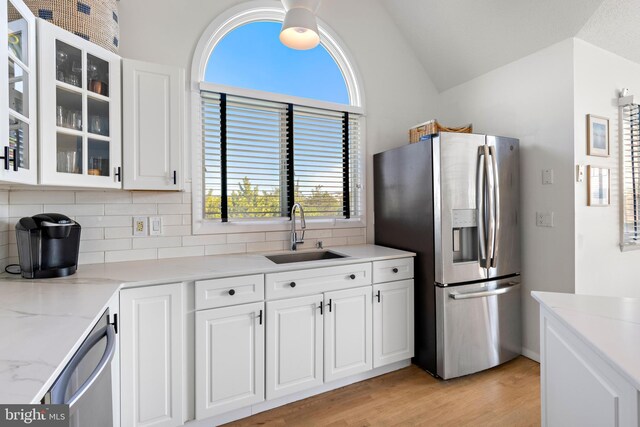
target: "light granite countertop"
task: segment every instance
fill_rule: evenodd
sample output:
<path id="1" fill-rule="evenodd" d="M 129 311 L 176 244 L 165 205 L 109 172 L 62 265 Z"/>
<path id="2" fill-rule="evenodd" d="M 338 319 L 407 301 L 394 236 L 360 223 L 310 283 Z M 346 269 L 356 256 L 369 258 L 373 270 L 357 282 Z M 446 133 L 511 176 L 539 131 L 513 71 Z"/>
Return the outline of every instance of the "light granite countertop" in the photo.
<path id="1" fill-rule="evenodd" d="M 109 302 L 122 287 L 132 287 L 249 274 L 265 273 L 340 265 L 413 256 L 413 253 L 372 245 L 336 247 L 329 250 L 349 256 L 345 258 L 277 265 L 260 254 L 246 254 L 194 257 L 101 264 L 81 265 L 75 275 L 63 278 L 36 280 L 25 280 L 18 276 L 0 275 L 0 403 L 38 403 L 84 340 L 106 308 Z"/>
<path id="2" fill-rule="evenodd" d="M 607 297 L 545 292 L 532 292 L 532 296 L 565 325 L 576 334 L 619 373 L 640 391 L 640 298 Z"/>

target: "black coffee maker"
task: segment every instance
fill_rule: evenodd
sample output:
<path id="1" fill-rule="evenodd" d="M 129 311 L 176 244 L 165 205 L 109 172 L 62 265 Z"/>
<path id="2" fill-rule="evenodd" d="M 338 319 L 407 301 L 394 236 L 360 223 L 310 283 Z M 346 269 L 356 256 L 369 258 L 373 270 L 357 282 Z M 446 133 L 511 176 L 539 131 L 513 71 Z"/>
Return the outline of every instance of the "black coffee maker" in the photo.
<path id="1" fill-rule="evenodd" d="M 22 277 L 30 279 L 41 278 L 63 277 L 74 274 L 77 268 L 81 229 L 80 225 L 63 214 L 46 213 L 20 219 L 16 226 L 17 247 Z"/>

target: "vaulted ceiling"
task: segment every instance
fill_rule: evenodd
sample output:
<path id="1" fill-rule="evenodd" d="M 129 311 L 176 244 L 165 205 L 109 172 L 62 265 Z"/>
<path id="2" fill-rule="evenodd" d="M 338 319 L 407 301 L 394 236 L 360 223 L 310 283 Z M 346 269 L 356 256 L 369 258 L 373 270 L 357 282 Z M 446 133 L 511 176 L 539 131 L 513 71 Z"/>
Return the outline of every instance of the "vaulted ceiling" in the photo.
<path id="1" fill-rule="evenodd" d="M 440 92 L 462 83 L 570 37 L 576 37 L 640 63 L 640 2 L 636 0 L 380 0 L 398 26 Z"/>

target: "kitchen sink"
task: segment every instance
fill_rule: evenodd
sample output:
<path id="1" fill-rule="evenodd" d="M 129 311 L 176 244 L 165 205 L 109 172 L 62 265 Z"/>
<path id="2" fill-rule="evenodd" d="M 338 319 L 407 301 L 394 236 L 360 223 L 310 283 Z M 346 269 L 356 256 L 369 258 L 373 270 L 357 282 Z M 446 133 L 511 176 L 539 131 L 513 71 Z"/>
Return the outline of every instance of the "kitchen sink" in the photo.
<path id="1" fill-rule="evenodd" d="M 333 259 L 344 258 L 348 256 L 329 251 L 314 251 L 312 252 L 301 252 L 264 256 L 268 259 L 277 264 L 283 264 L 301 262 L 315 261 Z"/>

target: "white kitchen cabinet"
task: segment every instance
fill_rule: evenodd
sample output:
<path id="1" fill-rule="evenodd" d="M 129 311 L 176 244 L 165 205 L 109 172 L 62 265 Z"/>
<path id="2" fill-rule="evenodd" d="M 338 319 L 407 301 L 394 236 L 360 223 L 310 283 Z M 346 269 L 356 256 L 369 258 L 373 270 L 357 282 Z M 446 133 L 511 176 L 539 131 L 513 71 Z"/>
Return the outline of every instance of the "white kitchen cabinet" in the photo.
<path id="1" fill-rule="evenodd" d="M 640 393 L 632 383 L 620 374 L 620 370 L 613 367 L 609 360 L 605 360 L 602 355 L 594 350 L 590 342 L 568 327 L 546 307 L 542 307 L 540 312 L 541 358 L 541 426 L 610 426 L 614 427 L 621 426 L 637 427 L 640 423 Z M 599 315 L 590 313 L 582 308 L 565 308 L 560 305 L 557 309 L 566 311 L 566 317 L 575 319 L 576 325 L 584 321 L 584 317 L 589 316 L 589 322 L 598 322 Z M 608 306 L 609 301 L 605 301 L 602 306 Z M 630 336 L 635 332 L 629 329 Z M 600 327 L 600 332 L 607 329 Z"/>
<path id="2" fill-rule="evenodd" d="M 264 401 L 264 302 L 205 310 L 196 312 L 196 419 L 203 419 Z"/>
<path id="3" fill-rule="evenodd" d="M 4 47 L 0 57 L 0 107 L 0 132 L 2 144 L 0 148 L 0 181 L 28 184 L 37 184 L 37 75 L 36 52 L 36 18 L 21 0 L 3 0 L 5 5 L 0 8 L 0 46 Z"/>
<path id="4" fill-rule="evenodd" d="M 124 188 L 135 190 L 181 190 L 184 180 L 181 155 L 184 136 L 185 72 L 180 68 L 125 59 L 122 66 L 123 74 L 123 148 Z"/>
<path id="5" fill-rule="evenodd" d="M 310 296 L 267 302 L 266 307 L 266 323 L 267 329 L 266 340 L 266 391 L 267 399 L 272 399 L 321 385 L 323 381 L 323 306 L 324 302 L 322 293 Z"/>
<path id="6" fill-rule="evenodd" d="M 325 293 L 324 296 L 325 307 L 324 314 L 324 381 L 328 382 L 373 369 L 372 368 L 372 290 L 370 286 Z"/>
<path id="7" fill-rule="evenodd" d="M 38 18 L 39 111 L 40 184 L 78 187 L 121 188 L 122 171 L 121 158 L 121 78 L 120 57 L 84 39 Z"/>
<path id="8" fill-rule="evenodd" d="M 373 367 L 375 368 L 414 357 L 414 309 L 413 280 L 403 280 L 389 283 L 377 284 L 373 286 Z"/>
<path id="9" fill-rule="evenodd" d="M 182 300 L 182 283 L 170 284 L 121 290 L 120 295 L 120 311 L 121 323 L 120 327 L 121 361 L 121 427 L 141 426 L 168 427 L 183 425 L 182 399 L 183 393 L 183 330 L 184 318 Z"/>

